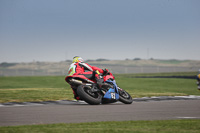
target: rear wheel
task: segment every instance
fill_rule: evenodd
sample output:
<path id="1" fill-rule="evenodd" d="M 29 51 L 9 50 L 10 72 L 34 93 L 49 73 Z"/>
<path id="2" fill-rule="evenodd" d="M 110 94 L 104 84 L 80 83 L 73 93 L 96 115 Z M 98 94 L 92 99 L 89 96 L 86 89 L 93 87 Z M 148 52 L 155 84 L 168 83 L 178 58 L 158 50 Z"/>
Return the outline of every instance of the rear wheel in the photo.
<path id="1" fill-rule="evenodd" d="M 133 102 L 132 98 L 129 93 L 122 89 L 117 90 L 119 91 L 119 101 L 120 101 L 126 104 L 131 104 Z"/>
<path id="2" fill-rule="evenodd" d="M 84 85 L 80 85 L 77 89 L 77 92 L 81 99 L 82 99 L 89 104 L 93 105 L 97 105 L 101 103 L 102 97 L 103 96 L 99 93 L 101 92 L 96 91 L 98 92 L 92 92 L 91 88 L 88 86 Z"/>

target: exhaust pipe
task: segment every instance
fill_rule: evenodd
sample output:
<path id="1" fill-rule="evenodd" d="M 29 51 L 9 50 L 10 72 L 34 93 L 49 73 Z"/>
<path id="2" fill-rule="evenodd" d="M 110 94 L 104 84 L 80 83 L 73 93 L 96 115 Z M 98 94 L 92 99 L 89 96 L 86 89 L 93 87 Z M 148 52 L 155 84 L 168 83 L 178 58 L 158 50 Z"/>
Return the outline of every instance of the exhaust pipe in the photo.
<path id="1" fill-rule="evenodd" d="M 77 84 L 82 85 L 83 83 L 81 80 L 73 79 L 74 78 L 70 79 L 70 84 Z"/>
<path id="2" fill-rule="evenodd" d="M 68 80 L 70 81 L 70 84 L 74 84 L 83 85 L 92 86 L 92 84 L 90 83 L 83 83 L 81 80 L 73 79 Z"/>

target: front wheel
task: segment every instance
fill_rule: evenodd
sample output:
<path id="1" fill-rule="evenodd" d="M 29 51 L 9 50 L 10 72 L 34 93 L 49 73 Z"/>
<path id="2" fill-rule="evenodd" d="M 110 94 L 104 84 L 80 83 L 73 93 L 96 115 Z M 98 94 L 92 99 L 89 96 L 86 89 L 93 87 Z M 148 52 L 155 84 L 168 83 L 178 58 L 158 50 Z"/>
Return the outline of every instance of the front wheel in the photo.
<path id="1" fill-rule="evenodd" d="M 100 92 L 92 92 L 90 87 L 85 85 L 80 85 L 79 87 L 78 85 L 77 92 L 81 99 L 82 99 L 89 104 L 93 105 L 97 105 L 101 103 L 102 98 L 102 94 L 101 96 Z"/>
<path id="2" fill-rule="evenodd" d="M 132 98 L 129 93 L 122 89 L 117 90 L 119 91 L 119 101 L 120 101 L 126 104 L 131 104 L 133 102 Z"/>

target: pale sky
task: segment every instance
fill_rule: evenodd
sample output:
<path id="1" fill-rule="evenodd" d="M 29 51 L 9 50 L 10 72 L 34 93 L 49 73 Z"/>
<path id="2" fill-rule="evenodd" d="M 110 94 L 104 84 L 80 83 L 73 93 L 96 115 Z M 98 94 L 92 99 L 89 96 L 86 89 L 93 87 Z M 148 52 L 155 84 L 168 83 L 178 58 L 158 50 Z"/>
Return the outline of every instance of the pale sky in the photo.
<path id="1" fill-rule="evenodd" d="M 146 59 L 150 58 L 159 59 L 178 59 L 183 60 L 187 59 L 196 60 L 200 60 L 199 54 L 200 52 L 200 0 L 0 0 L 0 62 L 21 62 L 44 61 L 63 61 L 72 58 L 77 55 L 81 56 L 84 60 L 101 58 L 110 59 L 118 59 L 122 60 L 127 58 L 131 59 L 138 58 Z"/>

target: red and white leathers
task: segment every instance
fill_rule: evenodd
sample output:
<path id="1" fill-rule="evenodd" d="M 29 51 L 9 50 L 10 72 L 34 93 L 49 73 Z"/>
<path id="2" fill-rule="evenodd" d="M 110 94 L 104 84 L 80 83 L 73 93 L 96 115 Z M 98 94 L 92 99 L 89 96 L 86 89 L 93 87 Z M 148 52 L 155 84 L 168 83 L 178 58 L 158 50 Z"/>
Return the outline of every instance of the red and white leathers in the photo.
<path id="1" fill-rule="evenodd" d="M 97 67 L 89 65 L 89 64 L 82 62 L 75 62 L 77 63 L 72 63 L 69 68 L 68 72 L 68 76 L 75 75 L 84 75 L 85 77 L 91 79 L 96 77 L 93 77 L 93 71 L 96 71 L 97 70 L 101 73 L 105 72 L 101 69 Z M 94 76 L 96 76 L 95 74 Z"/>

